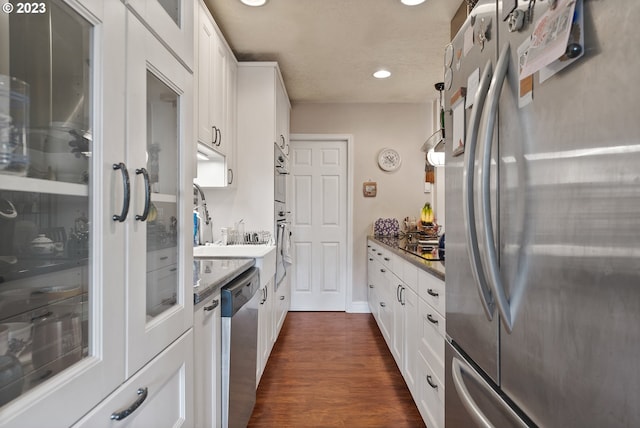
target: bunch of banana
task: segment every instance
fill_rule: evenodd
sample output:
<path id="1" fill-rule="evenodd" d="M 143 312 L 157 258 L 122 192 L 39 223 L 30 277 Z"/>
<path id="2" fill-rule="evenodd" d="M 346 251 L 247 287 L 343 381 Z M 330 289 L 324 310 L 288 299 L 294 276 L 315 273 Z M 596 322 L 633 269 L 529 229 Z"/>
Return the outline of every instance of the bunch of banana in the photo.
<path id="1" fill-rule="evenodd" d="M 429 226 L 433 225 L 434 221 L 434 215 L 433 210 L 429 202 L 426 202 L 421 211 L 421 224 Z"/>

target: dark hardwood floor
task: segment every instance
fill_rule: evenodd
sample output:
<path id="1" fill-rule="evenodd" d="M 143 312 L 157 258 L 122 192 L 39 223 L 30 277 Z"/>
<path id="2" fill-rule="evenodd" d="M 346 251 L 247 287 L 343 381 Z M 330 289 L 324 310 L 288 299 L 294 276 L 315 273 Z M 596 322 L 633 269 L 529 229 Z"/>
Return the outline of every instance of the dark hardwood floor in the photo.
<path id="1" fill-rule="evenodd" d="M 422 419 L 398 368 L 371 314 L 350 314 L 339 312 L 289 312 L 279 338 L 274 347 L 257 391 L 257 401 L 248 427 L 425 427 Z"/>

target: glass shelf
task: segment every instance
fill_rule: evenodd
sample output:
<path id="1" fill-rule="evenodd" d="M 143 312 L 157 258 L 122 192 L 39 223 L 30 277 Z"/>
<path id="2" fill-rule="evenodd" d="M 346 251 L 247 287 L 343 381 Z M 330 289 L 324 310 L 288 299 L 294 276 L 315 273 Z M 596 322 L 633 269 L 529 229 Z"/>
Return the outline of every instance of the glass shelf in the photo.
<path id="1" fill-rule="evenodd" d="M 86 184 L 78 184 L 42 179 L 9 175 L 0 175 L 0 190 L 8 191 L 29 192 L 49 194 L 75 196 L 89 196 L 89 186 Z"/>

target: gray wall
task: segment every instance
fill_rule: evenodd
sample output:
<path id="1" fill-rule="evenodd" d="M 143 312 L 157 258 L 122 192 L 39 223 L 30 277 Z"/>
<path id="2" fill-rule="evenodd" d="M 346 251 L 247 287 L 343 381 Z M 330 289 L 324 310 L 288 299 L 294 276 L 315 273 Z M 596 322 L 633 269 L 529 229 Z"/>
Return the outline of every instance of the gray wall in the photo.
<path id="1" fill-rule="evenodd" d="M 421 151 L 422 144 L 433 131 L 434 117 L 433 101 L 418 104 L 292 104 L 290 133 L 305 134 L 349 134 L 353 136 L 353 172 L 354 182 L 352 192 L 354 199 L 353 205 L 354 227 L 352 241 L 354 246 L 353 259 L 353 302 L 362 302 L 367 300 L 366 275 L 366 237 L 372 233 L 372 225 L 378 217 L 392 217 L 400 220 L 408 216 L 418 217 L 421 209 L 426 201 L 432 202 L 438 215 L 436 201 L 442 200 L 436 193 L 441 184 L 444 194 L 444 183 L 438 183 L 432 193 L 424 193 L 424 171 L 425 153 Z M 383 147 L 394 147 L 402 156 L 402 164 L 399 170 L 389 173 L 382 171 L 377 165 L 377 154 Z M 376 198 L 365 198 L 362 193 L 363 182 L 372 180 L 379 184 Z"/>

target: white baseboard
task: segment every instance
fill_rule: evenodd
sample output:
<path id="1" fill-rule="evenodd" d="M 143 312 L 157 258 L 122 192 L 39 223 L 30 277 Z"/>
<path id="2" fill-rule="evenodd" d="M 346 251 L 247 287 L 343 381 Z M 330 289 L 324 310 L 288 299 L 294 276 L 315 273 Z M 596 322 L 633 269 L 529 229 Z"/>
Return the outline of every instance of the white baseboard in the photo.
<path id="1" fill-rule="evenodd" d="M 355 301 L 357 302 L 352 302 L 346 310 L 347 313 L 369 313 L 371 312 L 369 306 L 368 301 Z"/>

